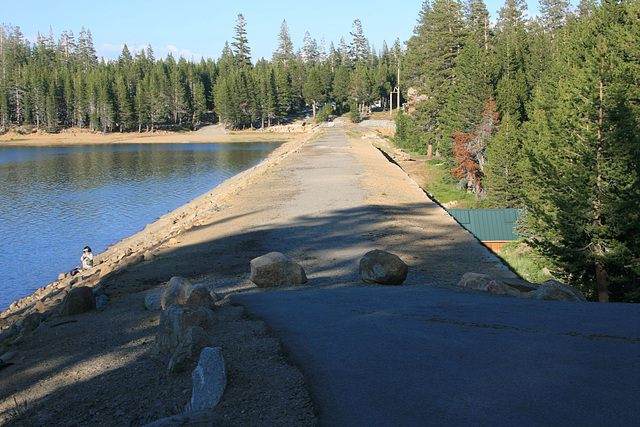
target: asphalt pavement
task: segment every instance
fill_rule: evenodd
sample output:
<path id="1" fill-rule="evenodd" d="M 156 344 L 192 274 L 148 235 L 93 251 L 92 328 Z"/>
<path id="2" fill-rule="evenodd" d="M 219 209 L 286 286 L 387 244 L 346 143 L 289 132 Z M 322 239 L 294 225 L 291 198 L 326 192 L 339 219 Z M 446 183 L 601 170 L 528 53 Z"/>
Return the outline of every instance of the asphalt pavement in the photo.
<path id="1" fill-rule="evenodd" d="M 640 426 L 640 305 L 537 301 L 471 294 L 434 286 L 303 288 L 294 290 L 234 294 L 233 301 L 244 306 L 249 314 L 263 319 L 282 342 L 291 360 L 304 373 L 321 426 Z"/>

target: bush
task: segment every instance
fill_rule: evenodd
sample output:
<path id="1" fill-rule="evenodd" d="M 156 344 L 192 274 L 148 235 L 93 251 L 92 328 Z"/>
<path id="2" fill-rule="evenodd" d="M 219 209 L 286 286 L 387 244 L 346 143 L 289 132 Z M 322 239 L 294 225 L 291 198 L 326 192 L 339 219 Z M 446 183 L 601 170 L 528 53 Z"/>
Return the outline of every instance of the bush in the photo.
<path id="1" fill-rule="evenodd" d="M 360 113 L 357 108 L 353 108 L 349 114 L 350 119 L 352 123 L 360 123 L 361 120 Z"/>
<path id="2" fill-rule="evenodd" d="M 329 103 L 323 106 L 321 110 L 317 113 L 316 120 L 317 123 L 323 122 L 327 122 L 329 120 L 329 116 L 333 113 L 333 109 L 332 105 Z"/>

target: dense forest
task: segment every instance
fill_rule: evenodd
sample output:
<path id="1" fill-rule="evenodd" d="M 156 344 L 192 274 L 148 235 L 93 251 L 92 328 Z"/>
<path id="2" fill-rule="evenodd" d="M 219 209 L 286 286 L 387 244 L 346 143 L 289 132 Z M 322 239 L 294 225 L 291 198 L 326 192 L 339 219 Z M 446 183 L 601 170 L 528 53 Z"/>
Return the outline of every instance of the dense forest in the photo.
<path id="1" fill-rule="evenodd" d="M 16 27 L 0 27 L 0 130 L 23 127 L 53 132 L 73 126 L 102 132 L 151 131 L 160 126 L 194 127 L 203 122 L 221 122 L 232 128 L 256 128 L 283 122 L 291 114 L 309 105 L 319 120 L 351 110 L 354 120 L 373 103 L 389 109 L 390 95 L 399 86 L 406 109 L 396 117 L 396 144 L 440 159 L 451 169 L 451 180 L 476 196 L 486 206 L 519 208 L 523 214 L 518 233 L 545 259 L 556 278 L 579 287 L 590 299 L 640 302 L 640 59 L 640 0 L 583 0 L 574 9 L 567 0 L 540 0 L 540 17 L 528 18 L 525 0 L 507 0 L 493 22 L 482 0 L 425 0 L 412 36 L 403 46 L 397 40 L 390 49 L 385 43 L 378 52 L 369 44 L 359 20 L 355 20 L 348 38 L 328 47 L 306 34 L 301 48 L 296 51 L 284 21 L 271 60 L 252 61 L 244 16 L 238 15 L 231 44 L 226 44 L 218 60 L 155 59 L 151 46 L 131 54 L 126 45 L 117 61 L 97 59 L 90 32 L 83 28 L 77 38 L 66 30 L 58 41 L 42 35 L 31 45 Z"/>
<path id="2" fill-rule="evenodd" d="M 246 29 L 247 21 L 239 14 L 232 42 L 226 44 L 218 60 L 203 59 L 198 63 L 170 55 L 164 59 L 155 59 L 152 47 L 131 53 L 126 45 L 117 61 L 98 60 L 89 30 L 82 29 L 77 38 L 70 32 L 65 31 L 57 42 L 52 34 L 47 37 L 40 35 L 35 43 L 30 44 L 21 33 L 19 27 L 1 26 L 0 32 L 0 130 L 26 125 L 52 133 L 73 126 L 104 132 L 149 131 L 158 126 L 196 126 L 203 121 L 219 121 L 234 129 L 266 126 L 281 122 L 290 114 L 310 105 L 315 113 L 318 105 L 334 101 L 342 112 L 357 105 L 361 108 L 376 100 L 388 101 L 388 94 L 397 83 L 398 62 L 402 53 L 399 40 L 391 51 L 385 44 L 379 55 L 368 43 L 359 20 L 354 21 L 349 44 L 343 37 L 337 49 L 331 44 L 328 49 L 306 33 L 302 48 L 295 52 L 285 20 L 278 37 L 278 46 L 271 61 L 261 59 L 253 63 Z"/>

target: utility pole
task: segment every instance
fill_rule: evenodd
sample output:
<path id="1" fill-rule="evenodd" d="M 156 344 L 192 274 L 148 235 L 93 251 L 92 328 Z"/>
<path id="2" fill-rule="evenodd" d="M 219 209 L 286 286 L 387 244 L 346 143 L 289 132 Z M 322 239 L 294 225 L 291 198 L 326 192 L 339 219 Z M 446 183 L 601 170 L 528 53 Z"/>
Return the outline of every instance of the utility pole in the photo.
<path id="1" fill-rule="evenodd" d="M 390 94 L 390 113 L 392 116 L 393 112 L 393 94 L 397 94 L 397 108 L 400 109 L 400 66 L 398 62 L 397 81 L 397 85 L 394 89 Z"/>
<path id="2" fill-rule="evenodd" d="M 400 62 L 398 59 L 397 82 L 397 107 L 399 110 L 400 106 Z"/>

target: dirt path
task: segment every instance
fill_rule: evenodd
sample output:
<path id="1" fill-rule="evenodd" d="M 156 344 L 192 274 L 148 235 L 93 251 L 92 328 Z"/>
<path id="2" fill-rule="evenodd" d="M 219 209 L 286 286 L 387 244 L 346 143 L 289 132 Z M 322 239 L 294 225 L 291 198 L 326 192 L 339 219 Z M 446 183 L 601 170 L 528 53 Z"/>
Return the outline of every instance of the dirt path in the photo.
<path id="1" fill-rule="evenodd" d="M 171 277 L 179 274 L 216 290 L 223 297 L 235 292 L 257 291 L 248 279 L 250 259 L 277 250 L 291 256 L 305 268 L 311 288 L 364 286 L 357 276 L 357 261 L 368 250 L 379 248 L 396 253 L 411 267 L 406 284 L 453 285 L 466 270 L 498 276 L 512 276 L 491 253 L 432 201 L 400 168 L 390 162 L 360 134 L 348 139 L 343 130 L 333 128 L 301 145 L 292 142 L 267 166 L 237 178 L 184 208 L 186 216 L 196 206 L 215 202 L 216 210 L 196 219 L 153 249 L 154 259 L 129 268 L 104 282 L 111 303 L 108 310 L 45 322 L 20 343 L 14 365 L 0 371 L 0 424 L 97 425 L 140 425 L 183 411 L 190 395 L 190 373 L 169 374 L 166 370 L 168 358 L 150 353 L 160 313 L 141 309 L 145 291 L 159 287 Z M 313 425 L 315 420 L 301 374 L 286 362 L 264 324 L 245 319 L 240 309 L 223 300 L 219 304 L 214 345 L 222 347 L 228 364 L 229 385 L 216 411 L 226 425 Z M 156 235 L 163 229 L 175 229 L 177 220 L 156 223 Z"/>

